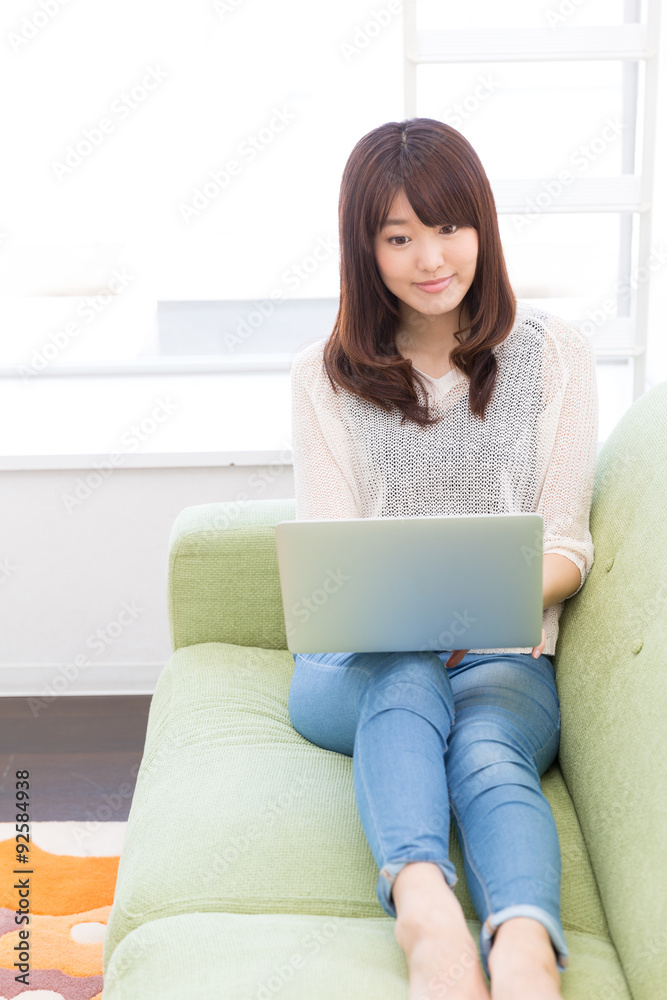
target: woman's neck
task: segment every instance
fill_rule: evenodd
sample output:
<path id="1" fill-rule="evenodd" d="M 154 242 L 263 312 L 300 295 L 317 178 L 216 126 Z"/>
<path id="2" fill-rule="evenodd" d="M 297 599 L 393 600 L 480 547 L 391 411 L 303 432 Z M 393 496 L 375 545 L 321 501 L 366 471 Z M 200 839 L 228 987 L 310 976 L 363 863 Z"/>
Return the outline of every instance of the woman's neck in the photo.
<path id="1" fill-rule="evenodd" d="M 456 310 L 457 322 L 453 326 L 451 322 L 446 326 L 436 327 L 433 322 L 422 322 L 426 319 L 435 321 L 447 318 L 451 315 L 429 317 L 416 313 L 405 322 L 401 321 L 395 336 L 395 345 L 398 353 L 412 361 L 414 366 L 435 378 L 447 373 L 453 367 L 450 361 L 450 352 L 458 343 L 453 334 L 460 328 L 459 321 L 464 328 L 469 319 L 464 305 Z"/>

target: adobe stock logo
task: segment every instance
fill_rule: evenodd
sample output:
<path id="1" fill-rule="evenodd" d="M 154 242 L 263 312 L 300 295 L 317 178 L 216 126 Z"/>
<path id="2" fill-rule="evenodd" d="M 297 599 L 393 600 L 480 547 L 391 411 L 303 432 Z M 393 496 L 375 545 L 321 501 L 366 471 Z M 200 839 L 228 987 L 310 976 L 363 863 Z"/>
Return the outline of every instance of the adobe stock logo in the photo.
<path id="1" fill-rule="evenodd" d="M 316 613 L 328 600 L 329 596 L 337 592 L 343 584 L 351 579 L 338 568 L 336 571 L 329 569 L 321 587 L 313 591 L 292 606 L 292 616 L 302 623 L 308 622 L 312 614 Z M 294 634 L 295 628 L 292 621 L 286 621 L 286 635 L 291 638 Z"/>
<path id="2" fill-rule="evenodd" d="M 355 27 L 351 42 L 347 41 L 339 42 L 339 48 L 345 58 L 345 62 L 349 64 L 354 57 L 367 48 L 373 39 L 377 38 L 402 10 L 401 0 L 388 0 L 385 7 L 378 10 L 373 10 L 371 18 L 363 24 Z"/>
<path id="3" fill-rule="evenodd" d="M 534 533 L 533 545 L 521 545 L 520 550 L 525 563 L 530 566 L 535 559 L 543 557 L 543 535 L 541 529 Z"/>
<path id="4" fill-rule="evenodd" d="M 8 557 L 0 558 L 0 584 L 5 582 L 17 568 L 16 566 L 12 565 Z"/>
<path id="5" fill-rule="evenodd" d="M 15 31 L 7 33 L 7 38 L 15 53 L 19 51 L 40 33 L 58 14 L 63 6 L 67 4 L 70 0 L 40 0 L 39 10 L 33 11 L 32 15 L 23 17 L 20 27 Z"/>
<path id="6" fill-rule="evenodd" d="M 457 639 L 464 635 L 473 623 L 477 622 L 478 618 L 470 616 L 466 608 L 462 613 L 458 611 L 454 612 L 452 620 L 447 628 L 440 632 L 436 639 L 432 639 L 420 647 L 420 651 L 428 651 L 438 649 L 447 649 L 462 648 L 460 642 L 457 646 Z"/>
<path id="7" fill-rule="evenodd" d="M 108 115 L 101 118 L 92 126 L 84 128 L 79 138 L 72 143 L 68 144 L 61 159 L 53 159 L 51 165 L 55 178 L 60 181 L 69 176 L 90 156 L 107 141 L 108 136 L 116 131 L 118 123 L 124 121 L 147 100 L 150 95 L 168 78 L 168 74 L 159 67 L 149 67 L 145 69 L 142 79 L 128 91 L 124 91 L 113 100 Z"/>

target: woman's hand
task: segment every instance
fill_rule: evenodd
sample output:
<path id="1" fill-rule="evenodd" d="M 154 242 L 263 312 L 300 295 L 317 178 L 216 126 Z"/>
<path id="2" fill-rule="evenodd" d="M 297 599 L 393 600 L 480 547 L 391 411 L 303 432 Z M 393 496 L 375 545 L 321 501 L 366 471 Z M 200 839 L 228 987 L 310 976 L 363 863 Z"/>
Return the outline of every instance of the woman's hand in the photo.
<path id="1" fill-rule="evenodd" d="M 459 664 L 468 651 L 469 650 L 453 650 L 445 665 L 448 668 L 453 668 L 459 665 Z M 543 627 L 542 632 L 542 640 L 540 644 L 532 649 L 531 654 L 532 658 L 537 658 L 543 653 L 546 642 L 545 631 Z"/>
<path id="2" fill-rule="evenodd" d="M 452 668 L 457 666 L 469 650 L 453 650 L 445 665 L 447 668 Z"/>
<path id="3" fill-rule="evenodd" d="M 545 633 L 544 627 L 542 630 L 542 639 L 541 643 L 537 646 L 532 649 L 531 653 L 532 657 L 537 658 L 543 653 L 546 642 Z"/>

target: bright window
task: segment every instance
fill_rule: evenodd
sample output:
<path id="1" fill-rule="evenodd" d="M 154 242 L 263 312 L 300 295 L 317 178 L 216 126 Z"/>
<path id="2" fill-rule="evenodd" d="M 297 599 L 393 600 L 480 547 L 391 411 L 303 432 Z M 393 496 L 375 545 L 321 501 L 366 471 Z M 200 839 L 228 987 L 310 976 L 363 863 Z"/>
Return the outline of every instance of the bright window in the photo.
<path id="1" fill-rule="evenodd" d="M 287 355 L 331 328 L 338 295 L 337 205 L 341 172 L 355 142 L 380 122 L 403 119 L 403 16 L 395 0 L 360 6 L 356 0 L 314 5 L 311 0 L 211 0 L 195 6 L 161 0 L 70 3 L 47 15 L 41 6 L 7 0 L 1 13 L 7 48 L 0 78 L 6 95 L 0 119 L 11 155 L 3 157 L 4 202 L 0 248 L 0 368 L 43 361 L 45 367 L 102 365 L 139 359 Z M 619 61 L 573 63 L 480 63 L 419 67 L 420 115 L 443 119 L 461 130 L 476 148 L 491 180 L 553 177 L 565 166 L 588 177 L 609 178 L 621 172 L 622 65 Z M 619 216 L 600 213 L 500 217 L 501 233 L 516 293 L 578 322 L 596 310 L 616 281 L 619 250 Z M 605 0 L 575 3 L 482 0 L 456 5 L 420 0 L 419 28 L 621 24 L 624 4 Z M 609 385 L 607 423 L 612 427 L 626 398 L 618 385 L 630 376 L 630 363 L 600 363 L 601 384 Z M 265 321 L 251 322 L 266 301 L 281 303 Z"/>

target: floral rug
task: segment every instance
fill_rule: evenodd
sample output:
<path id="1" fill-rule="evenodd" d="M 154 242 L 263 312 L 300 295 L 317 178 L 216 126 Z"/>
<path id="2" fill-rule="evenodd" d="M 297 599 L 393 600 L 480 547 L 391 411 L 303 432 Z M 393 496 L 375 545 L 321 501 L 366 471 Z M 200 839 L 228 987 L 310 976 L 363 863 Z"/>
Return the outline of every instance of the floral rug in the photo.
<path id="1" fill-rule="evenodd" d="M 0 1000 L 12 1000 L 16 997 L 37 1000 L 102 1000 L 102 964 L 104 936 L 112 902 L 126 822 L 32 822 L 27 862 L 18 861 L 15 824 L 0 822 Z"/>

